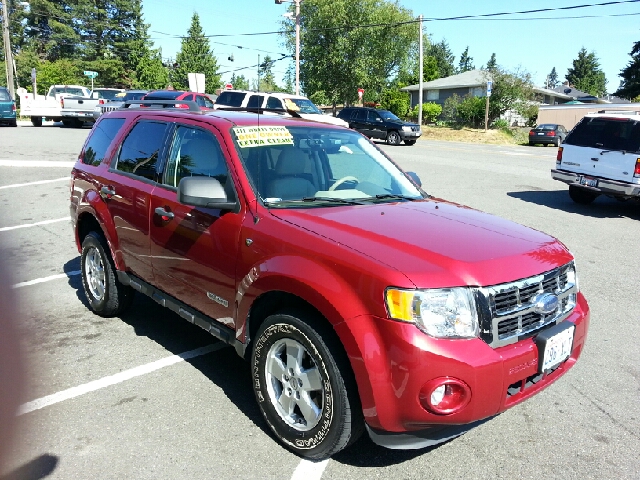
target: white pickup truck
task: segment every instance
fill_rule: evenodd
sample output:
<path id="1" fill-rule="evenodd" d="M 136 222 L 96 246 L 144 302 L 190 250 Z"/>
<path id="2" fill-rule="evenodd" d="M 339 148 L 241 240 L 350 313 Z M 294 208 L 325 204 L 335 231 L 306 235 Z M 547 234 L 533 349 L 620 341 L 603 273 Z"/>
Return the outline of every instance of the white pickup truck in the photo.
<path id="1" fill-rule="evenodd" d="M 640 200 L 640 113 L 634 114 L 590 114 L 585 116 L 573 129 L 566 138 L 564 143 L 558 150 L 556 168 L 551 170 L 552 178 L 568 184 L 570 197 L 575 203 L 588 204 L 592 202 L 600 195 L 606 195 L 623 201 L 632 199 Z"/>
<path id="2" fill-rule="evenodd" d="M 20 115 L 30 117 L 31 121 L 34 126 L 41 126 L 43 119 L 58 121 L 62 121 L 61 106 L 61 99 L 67 96 L 90 96 L 90 90 L 84 86 L 72 85 L 52 85 L 49 89 L 47 95 L 35 95 L 25 90 L 20 92 Z"/>
<path id="3" fill-rule="evenodd" d="M 124 92 L 124 89 L 108 88 L 96 88 L 90 92 L 90 96 L 66 96 L 61 99 L 61 112 L 63 125 L 79 128 L 82 127 L 84 122 L 89 122 L 93 123 L 95 119 L 93 114 L 95 109 L 99 105 L 105 104 L 115 99 L 117 94 Z"/>

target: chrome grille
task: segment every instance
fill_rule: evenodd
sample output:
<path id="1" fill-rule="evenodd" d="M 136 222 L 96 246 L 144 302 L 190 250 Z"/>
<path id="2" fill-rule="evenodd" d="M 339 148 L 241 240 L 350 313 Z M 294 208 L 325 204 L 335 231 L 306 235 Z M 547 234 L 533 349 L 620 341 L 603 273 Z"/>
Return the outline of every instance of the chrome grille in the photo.
<path id="1" fill-rule="evenodd" d="M 508 345 L 528 336 L 532 336 L 538 331 L 549 324 L 556 324 L 567 318 L 576 305 L 577 288 L 574 264 L 572 262 L 566 265 L 536 276 L 509 283 L 476 289 L 476 297 L 479 303 L 479 310 L 483 339 L 493 347 Z M 558 305 L 554 311 L 547 313 L 541 313 L 536 309 L 535 300 L 537 296 L 544 293 L 550 293 L 558 296 Z"/>

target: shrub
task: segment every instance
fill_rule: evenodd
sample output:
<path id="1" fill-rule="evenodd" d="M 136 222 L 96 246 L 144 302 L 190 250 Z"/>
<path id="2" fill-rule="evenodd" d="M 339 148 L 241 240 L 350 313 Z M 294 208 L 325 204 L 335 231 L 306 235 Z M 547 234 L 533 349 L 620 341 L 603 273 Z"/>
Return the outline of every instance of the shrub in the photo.
<path id="1" fill-rule="evenodd" d="M 509 130 L 509 124 L 507 120 L 500 118 L 495 120 L 492 124 L 492 128 L 503 130 Z"/>
<path id="2" fill-rule="evenodd" d="M 422 108 L 422 124 L 430 124 L 435 123 L 437 119 L 441 114 L 443 110 L 441 106 L 437 104 L 432 102 L 423 103 Z M 419 105 L 416 105 L 410 113 L 411 117 L 417 118 L 419 113 Z"/>
<path id="3" fill-rule="evenodd" d="M 465 96 L 457 106 L 456 110 L 458 122 L 465 126 L 477 128 L 484 124 L 485 111 L 486 105 L 486 99 L 483 97 Z"/>
<path id="4" fill-rule="evenodd" d="M 400 91 L 396 89 L 386 89 L 381 93 L 380 106 L 383 108 L 390 111 L 399 117 L 405 117 L 409 111 L 410 107 L 410 98 L 408 93 Z"/>

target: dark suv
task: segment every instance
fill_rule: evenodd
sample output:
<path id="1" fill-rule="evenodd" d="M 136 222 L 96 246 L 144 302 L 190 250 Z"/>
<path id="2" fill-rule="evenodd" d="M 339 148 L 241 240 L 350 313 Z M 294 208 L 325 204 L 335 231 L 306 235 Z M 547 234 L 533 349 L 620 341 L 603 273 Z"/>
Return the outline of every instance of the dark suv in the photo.
<path id="1" fill-rule="evenodd" d="M 349 123 L 349 127 L 360 132 L 370 138 L 387 140 L 385 141 L 392 145 L 399 145 L 403 140 L 406 145 L 413 145 L 421 135 L 421 129 L 418 124 L 410 123 L 402 120 L 389 111 L 366 107 L 346 107 L 336 116 Z"/>
<path id="2" fill-rule="evenodd" d="M 118 316 L 130 305 L 135 291 L 144 294 L 228 344 L 250 362 L 251 384 L 263 417 L 276 438 L 297 454 L 314 459 L 327 458 L 355 441 L 364 430 L 376 444 L 394 448 L 420 448 L 446 441 L 538 393 L 573 367 L 585 344 L 589 318 L 588 304 L 579 290 L 573 256 L 561 242 L 538 231 L 425 194 L 415 176 L 404 172 L 372 142 L 353 130 L 293 117 L 221 110 L 203 112 L 191 101 L 188 108 L 127 108 L 102 114 L 87 139 L 70 176 L 70 207 L 74 237 L 81 256 L 81 278 L 89 306 L 99 316 Z"/>

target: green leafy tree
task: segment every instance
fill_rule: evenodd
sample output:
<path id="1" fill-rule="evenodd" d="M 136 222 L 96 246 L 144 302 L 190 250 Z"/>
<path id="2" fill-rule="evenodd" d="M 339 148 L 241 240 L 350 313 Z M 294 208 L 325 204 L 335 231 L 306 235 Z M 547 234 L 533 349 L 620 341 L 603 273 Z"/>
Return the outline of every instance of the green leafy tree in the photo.
<path id="1" fill-rule="evenodd" d="M 533 100 L 534 96 L 533 85 L 530 74 L 525 71 L 516 70 L 511 72 L 498 68 L 493 71 L 485 73 L 486 80 L 492 79 L 492 92 L 489 104 L 489 121 L 490 123 L 497 119 L 508 110 L 514 110 L 520 112 Z M 485 103 L 484 98 L 481 102 Z"/>
<path id="2" fill-rule="evenodd" d="M 214 93 L 216 89 L 220 88 L 220 75 L 216 72 L 218 71 L 217 60 L 210 48 L 209 41 L 205 36 L 200 23 L 198 14 L 194 13 L 192 17 L 191 25 L 188 31 L 188 35 L 181 40 L 181 49 L 176 56 L 176 67 L 170 70 L 169 79 L 174 88 L 182 90 L 189 90 L 188 73 L 205 73 L 206 93 Z"/>
<path id="3" fill-rule="evenodd" d="M 457 115 L 458 121 L 464 125 L 476 128 L 478 128 L 484 125 L 484 120 L 486 108 L 486 102 L 485 98 L 466 95 L 460 102 L 457 107 Z"/>
<path id="4" fill-rule="evenodd" d="M 555 67 L 553 67 L 551 71 L 547 77 L 546 86 L 546 87 L 551 89 L 556 88 L 559 84 L 558 76 Z"/>
<path id="5" fill-rule="evenodd" d="M 475 67 L 473 63 L 473 58 L 469 54 L 469 47 L 467 46 L 460 58 L 458 66 L 457 73 L 463 73 L 467 71 L 473 70 Z"/>
<path id="6" fill-rule="evenodd" d="M 640 41 L 635 43 L 630 53 L 632 59 L 627 66 L 621 71 L 619 75 L 622 79 L 620 86 L 615 93 L 615 95 L 625 98 L 640 101 Z"/>
<path id="7" fill-rule="evenodd" d="M 410 107 L 410 97 L 408 93 L 399 91 L 397 88 L 388 88 L 383 90 L 380 96 L 380 101 L 381 107 L 392 112 L 399 117 L 404 117 L 408 114 Z"/>
<path id="8" fill-rule="evenodd" d="M 353 103 L 357 98 L 357 88 L 364 88 L 370 95 L 377 94 L 385 88 L 389 79 L 396 75 L 410 47 L 417 37 L 416 26 L 413 22 L 415 18 L 412 12 L 388 0 L 306 0 L 300 4 L 301 48 L 300 76 L 304 91 L 310 96 L 321 90 L 333 105 L 339 102 Z M 282 29 L 286 47 L 293 53 L 295 42 L 293 20 L 283 20 Z M 357 26 L 372 24 L 381 26 L 362 28 Z"/>
<path id="9" fill-rule="evenodd" d="M 494 53 L 493 52 L 485 68 L 486 70 L 491 71 L 495 70 L 498 67 L 496 59 L 496 54 Z"/>
<path id="10" fill-rule="evenodd" d="M 599 62 L 594 52 L 588 53 L 584 47 L 579 52 L 577 58 L 573 60 L 573 65 L 568 70 L 566 77 L 567 81 L 576 88 L 595 96 L 603 96 L 606 92 L 606 78 L 604 73 L 600 68 Z"/>
<path id="11" fill-rule="evenodd" d="M 419 79 L 417 73 L 419 69 L 419 59 L 413 59 L 416 63 L 411 70 L 401 70 L 398 75 L 395 84 L 398 87 L 403 87 L 409 85 L 414 85 L 419 83 Z M 435 57 L 427 56 L 423 58 L 423 82 L 431 81 L 440 78 L 437 61 Z"/>
<path id="12" fill-rule="evenodd" d="M 248 90 L 249 88 L 249 81 L 243 76 L 245 75 L 240 75 L 236 76 L 235 73 L 233 73 L 229 83 L 231 83 L 232 84 L 234 89 L 244 90 Z"/>
<path id="13" fill-rule="evenodd" d="M 49 86 L 57 84 L 72 84 L 81 85 L 85 84 L 87 77 L 83 77 L 83 72 L 79 66 L 74 61 L 67 59 L 62 59 L 54 62 L 45 61 L 40 64 L 37 74 L 38 76 L 38 92 L 42 94 L 47 92 Z"/>
<path id="14" fill-rule="evenodd" d="M 434 57 L 436 60 L 438 67 L 439 78 L 445 78 L 455 74 L 455 69 L 454 65 L 455 57 L 452 53 L 447 42 L 444 39 L 437 43 L 431 43 L 426 52 L 427 56 Z"/>

